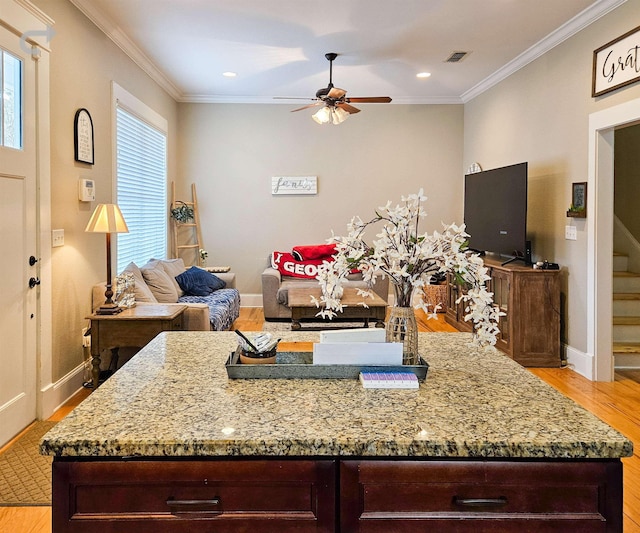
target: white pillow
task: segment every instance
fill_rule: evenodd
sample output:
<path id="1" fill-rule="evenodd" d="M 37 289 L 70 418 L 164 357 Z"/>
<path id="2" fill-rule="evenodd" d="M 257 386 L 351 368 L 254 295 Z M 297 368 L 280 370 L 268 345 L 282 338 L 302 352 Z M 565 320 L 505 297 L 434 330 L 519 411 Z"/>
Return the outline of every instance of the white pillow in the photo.
<path id="1" fill-rule="evenodd" d="M 174 282 L 164 270 L 158 261 L 150 261 L 140 269 L 145 281 L 153 294 L 159 303 L 176 303 L 178 299 L 178 293 L 174 285 Z"/>

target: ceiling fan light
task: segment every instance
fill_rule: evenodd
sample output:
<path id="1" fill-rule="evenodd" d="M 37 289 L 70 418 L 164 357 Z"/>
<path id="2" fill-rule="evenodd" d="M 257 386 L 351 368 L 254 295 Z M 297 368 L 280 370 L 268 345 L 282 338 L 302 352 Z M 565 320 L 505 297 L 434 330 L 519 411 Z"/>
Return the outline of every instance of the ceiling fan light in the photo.
<path id="1" fill-rule="evenodd" d="M 332 109 L 331 117 L 332 119 L 332 124 L 339 124 L 343 122 L 349 117 L 349 113 L 343 109 L 339 107 L 336 107 Z"/>
<path id="2" fill-rule="evenodd" d="M 320 124 L 325 124 L 331 122 L 331 115 L 330 111 L 328 107 L 323 107 L 312 115 L 313 120 Z"/>

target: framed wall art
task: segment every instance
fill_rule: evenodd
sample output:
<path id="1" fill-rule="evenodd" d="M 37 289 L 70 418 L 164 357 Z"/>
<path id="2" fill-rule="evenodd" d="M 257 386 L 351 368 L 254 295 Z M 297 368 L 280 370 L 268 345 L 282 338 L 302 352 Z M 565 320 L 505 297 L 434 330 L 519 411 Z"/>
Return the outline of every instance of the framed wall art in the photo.
<path id="1" fill-rule="evenodd" d="M 76 161 L 94 165 L 94 136 L 92 119 L 87 109 L 82 108 L 77 110 L 74 121 L 74 157 Z"/>
<path id="2" fill-rule="evenodd" d="M 587 182 L 578 182 L 572 184 L 572 203 L 566 215 L 570 217 L 581 218 L 586 218 L 587 208 Z"/>
<path id="3" fill-rule="evenodd" d="M 640 78 L 640 69 L 638 64 L 640 45 L 640 26 L 613 40 L 594 51 L 593 62 L 592 96 L 596 97 L 630 84 L 637 82 Z"/>
<path id="4" fill-rule="evenodd" d="M 317 194 L 317 176 L 307 176 L 303 177 L 271 177 L 271 189 L 272 195 L 313 195 Z"/>

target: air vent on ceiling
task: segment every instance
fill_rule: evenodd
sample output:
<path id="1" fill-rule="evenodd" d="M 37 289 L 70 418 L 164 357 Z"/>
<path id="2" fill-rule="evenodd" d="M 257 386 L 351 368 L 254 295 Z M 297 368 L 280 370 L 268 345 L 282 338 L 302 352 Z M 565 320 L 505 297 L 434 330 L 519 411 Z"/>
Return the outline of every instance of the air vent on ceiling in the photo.
<path id="1" fill-rule="evenodd" d="M 468 53 L 469 52 L 459 51 L 454 51 L 456 52 L 452 52 L 450 56 L 445 60 L 445 62 L 454 63 L 460 62 L 463 58 L 465 58 Z"/>

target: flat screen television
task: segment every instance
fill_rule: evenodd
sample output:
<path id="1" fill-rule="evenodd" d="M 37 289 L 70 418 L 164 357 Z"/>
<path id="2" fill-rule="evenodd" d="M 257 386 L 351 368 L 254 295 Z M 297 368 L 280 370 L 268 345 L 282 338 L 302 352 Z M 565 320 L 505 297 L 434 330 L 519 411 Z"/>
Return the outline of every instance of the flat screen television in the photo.
<path id="1" fill-rule="evenodd" d="M 531 260 L 530 245 L 527 241 L 526 229 L 527 223 L 527 197 L 528 163 L 517 164 L 471 174 L 465 175 L 464 218 L 467 232 L 470 236 L 469 247 L 473 250 L 482 253 L 493 253 L 513 260 L 517 259 L 529 264 Z"/>

